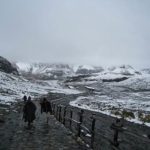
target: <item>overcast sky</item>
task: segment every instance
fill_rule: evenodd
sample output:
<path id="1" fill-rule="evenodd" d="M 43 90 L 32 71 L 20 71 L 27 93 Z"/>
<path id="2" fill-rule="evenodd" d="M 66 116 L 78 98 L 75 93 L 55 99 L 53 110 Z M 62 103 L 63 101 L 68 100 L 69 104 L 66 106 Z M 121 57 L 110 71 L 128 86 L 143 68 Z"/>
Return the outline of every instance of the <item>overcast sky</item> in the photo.
<path id="1" fill-rule="evenodd" d="M 103 65 L 107 66 L 125 64 L 129 64 L 138 67 L 150 67 L 150 0 L 0 0 L 0 55 L 12 60 L 30 62 L 46 62 L 57 63 L 86 64 Z"/>

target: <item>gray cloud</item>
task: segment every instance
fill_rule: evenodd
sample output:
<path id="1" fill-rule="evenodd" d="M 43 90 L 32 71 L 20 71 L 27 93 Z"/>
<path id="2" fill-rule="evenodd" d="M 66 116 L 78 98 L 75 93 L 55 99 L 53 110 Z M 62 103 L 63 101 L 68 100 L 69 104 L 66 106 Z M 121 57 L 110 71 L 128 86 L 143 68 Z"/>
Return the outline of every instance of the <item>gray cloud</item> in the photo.
<path id="1" fill-rule="evenodd" d="M 6 0 L 4 1 L 0 1 L 0 55 L 1 55 L 12 60 L 35 62 L 57 62 L 81 64 L 109 65 L 130 64 L 137 67 L 150 67 L 149 61 L 150 51 L 150 47 L 149 43 L 150 39 L 150 0 L 125 0 L 80 0 L 43 0 L 45 1 L 37 0 Z"/>

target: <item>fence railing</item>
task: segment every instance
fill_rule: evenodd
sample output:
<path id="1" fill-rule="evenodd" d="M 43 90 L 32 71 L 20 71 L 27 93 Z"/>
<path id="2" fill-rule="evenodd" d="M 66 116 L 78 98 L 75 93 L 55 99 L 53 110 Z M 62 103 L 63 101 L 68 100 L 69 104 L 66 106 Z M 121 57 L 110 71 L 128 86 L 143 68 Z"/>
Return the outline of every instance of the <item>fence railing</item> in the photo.
<path id="1" fill-rule="evenodd" d="M 75 133 L 76 137 L 80 138 L 89 148 L 94 149 L 96 143 L 95 140 L 95 135 L 99 135 L 105 139 L 112 145 L 112 149 L 117 150 L 119 150 L 119 145 L 120 143 L 119 138 L 118 138 L 120 133 L 123 132 L 132 136 L 134 136 L 136 137 L 137 135 L 126 130 L 123 126 L 123 121 L 120 119 L 116 119 L 116 121 L 115 122 L 111 124 L 110 129 L 114 130 L 113 131 L 113 134 L 110 139 L 106 136 L 100 133 L 95 132 L 95 129 L 97 118 L 95 114 L 93 114 L 90 116 L 88 116 L 90 126 L 86 126 L 84 122 L 83 123 L 84 117 L 83 118 L 84 110 L 82 109 L 80 110 L 72 108 L 74 107 L 69 106 L 59 105 L 53 102 L 51 102 L 52 110 L 52 112 L 56 119 L 63 124 L 64 124 L 64 126 L 68 128 L 74 133 Z M 140 137 L 146 142 L 150 142 L 149 135 L 146 136 L 148 137 Z"/>

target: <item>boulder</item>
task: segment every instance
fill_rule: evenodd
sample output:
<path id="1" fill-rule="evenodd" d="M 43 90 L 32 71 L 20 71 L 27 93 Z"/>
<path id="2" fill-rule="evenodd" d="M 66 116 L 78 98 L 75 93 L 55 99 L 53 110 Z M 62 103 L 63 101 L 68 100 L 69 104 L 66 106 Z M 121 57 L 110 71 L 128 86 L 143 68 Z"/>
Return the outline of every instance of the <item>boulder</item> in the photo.
<path id="1" fill-rule="evenodd" d="M 6 59 L 0 56 L 0 71 L 7 73 L 11 73 L 17 75 L 19 75 L 18 70 Z"/>

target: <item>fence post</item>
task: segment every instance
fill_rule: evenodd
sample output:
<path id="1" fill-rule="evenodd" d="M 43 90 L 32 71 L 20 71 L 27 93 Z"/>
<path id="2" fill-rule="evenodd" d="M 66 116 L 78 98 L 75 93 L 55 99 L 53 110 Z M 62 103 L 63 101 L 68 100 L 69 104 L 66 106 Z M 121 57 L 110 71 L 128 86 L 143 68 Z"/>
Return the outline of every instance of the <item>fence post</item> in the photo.
<path id="1" fill-rule="evenodd" d="M 53 108 L 54 104 L 51 102 L 50 102 L 52 113 L 53 115 Z"/>
<path id="2" fill-rule="evenodd" d="M 53 114 L 55 117 L 55 104 L 53 104 Z"/>
<path id="3" fill-rule="evenodd" d="M 70 111 L 70 122 L 69 125 L 71 129 L 72 121 L 73 111 L 71 109 Z"/>
<path id="4" fill-rule="evenodd" d="M 65 122 L 66 118 L 65 120 L 66 114 L 66 107 L 64 107 L 64 111 L 63 118 L 63 123 L 65 126 Z"/>
<path id="5" fill-rule="evenodd" d="M 96 124 L 95 114 L 92 114 L 92 122 L 91 135 L 91 146 L 92 150 L 94 148 L 94 144 L 95 130 L 95 122 Z"/>
<path id="6" fill-rule="evenodd" d="M 81 133 L 81 125 L 83 121 L 83 115 L 84 111 L 82 109 L 80 113 L 79 111 L 79 118 L 78 131 L 78 137 L 80 137 Z"/>
<path id="7" fill-rule="evenodd" d="M 56 118 L 58 121 L 58 114 L 59 106 L 57 104 L 56 114 Z"/>
<path id="8" fill-rule="evenodd" d="M 59 122 L 61 122 L 61 104 L 59 107 Z"/>
<path id="9" fill-rule="evenodd" d="M 114 137 L 113 141 L 114 139 L 114 144 L 116 147 L 119 146 L 118 139 L 118 132 L 119 134 L 118 129 L 115 129 L 114 132 Z"/>
<path id="10" fill-rule="evenodd" d="M 57 120 L 56 116 L 57 118 L 57 105 L 55 103 L 55 111 L 54 109 L 55 113 L 54 111 L 55 117 Z"/>

